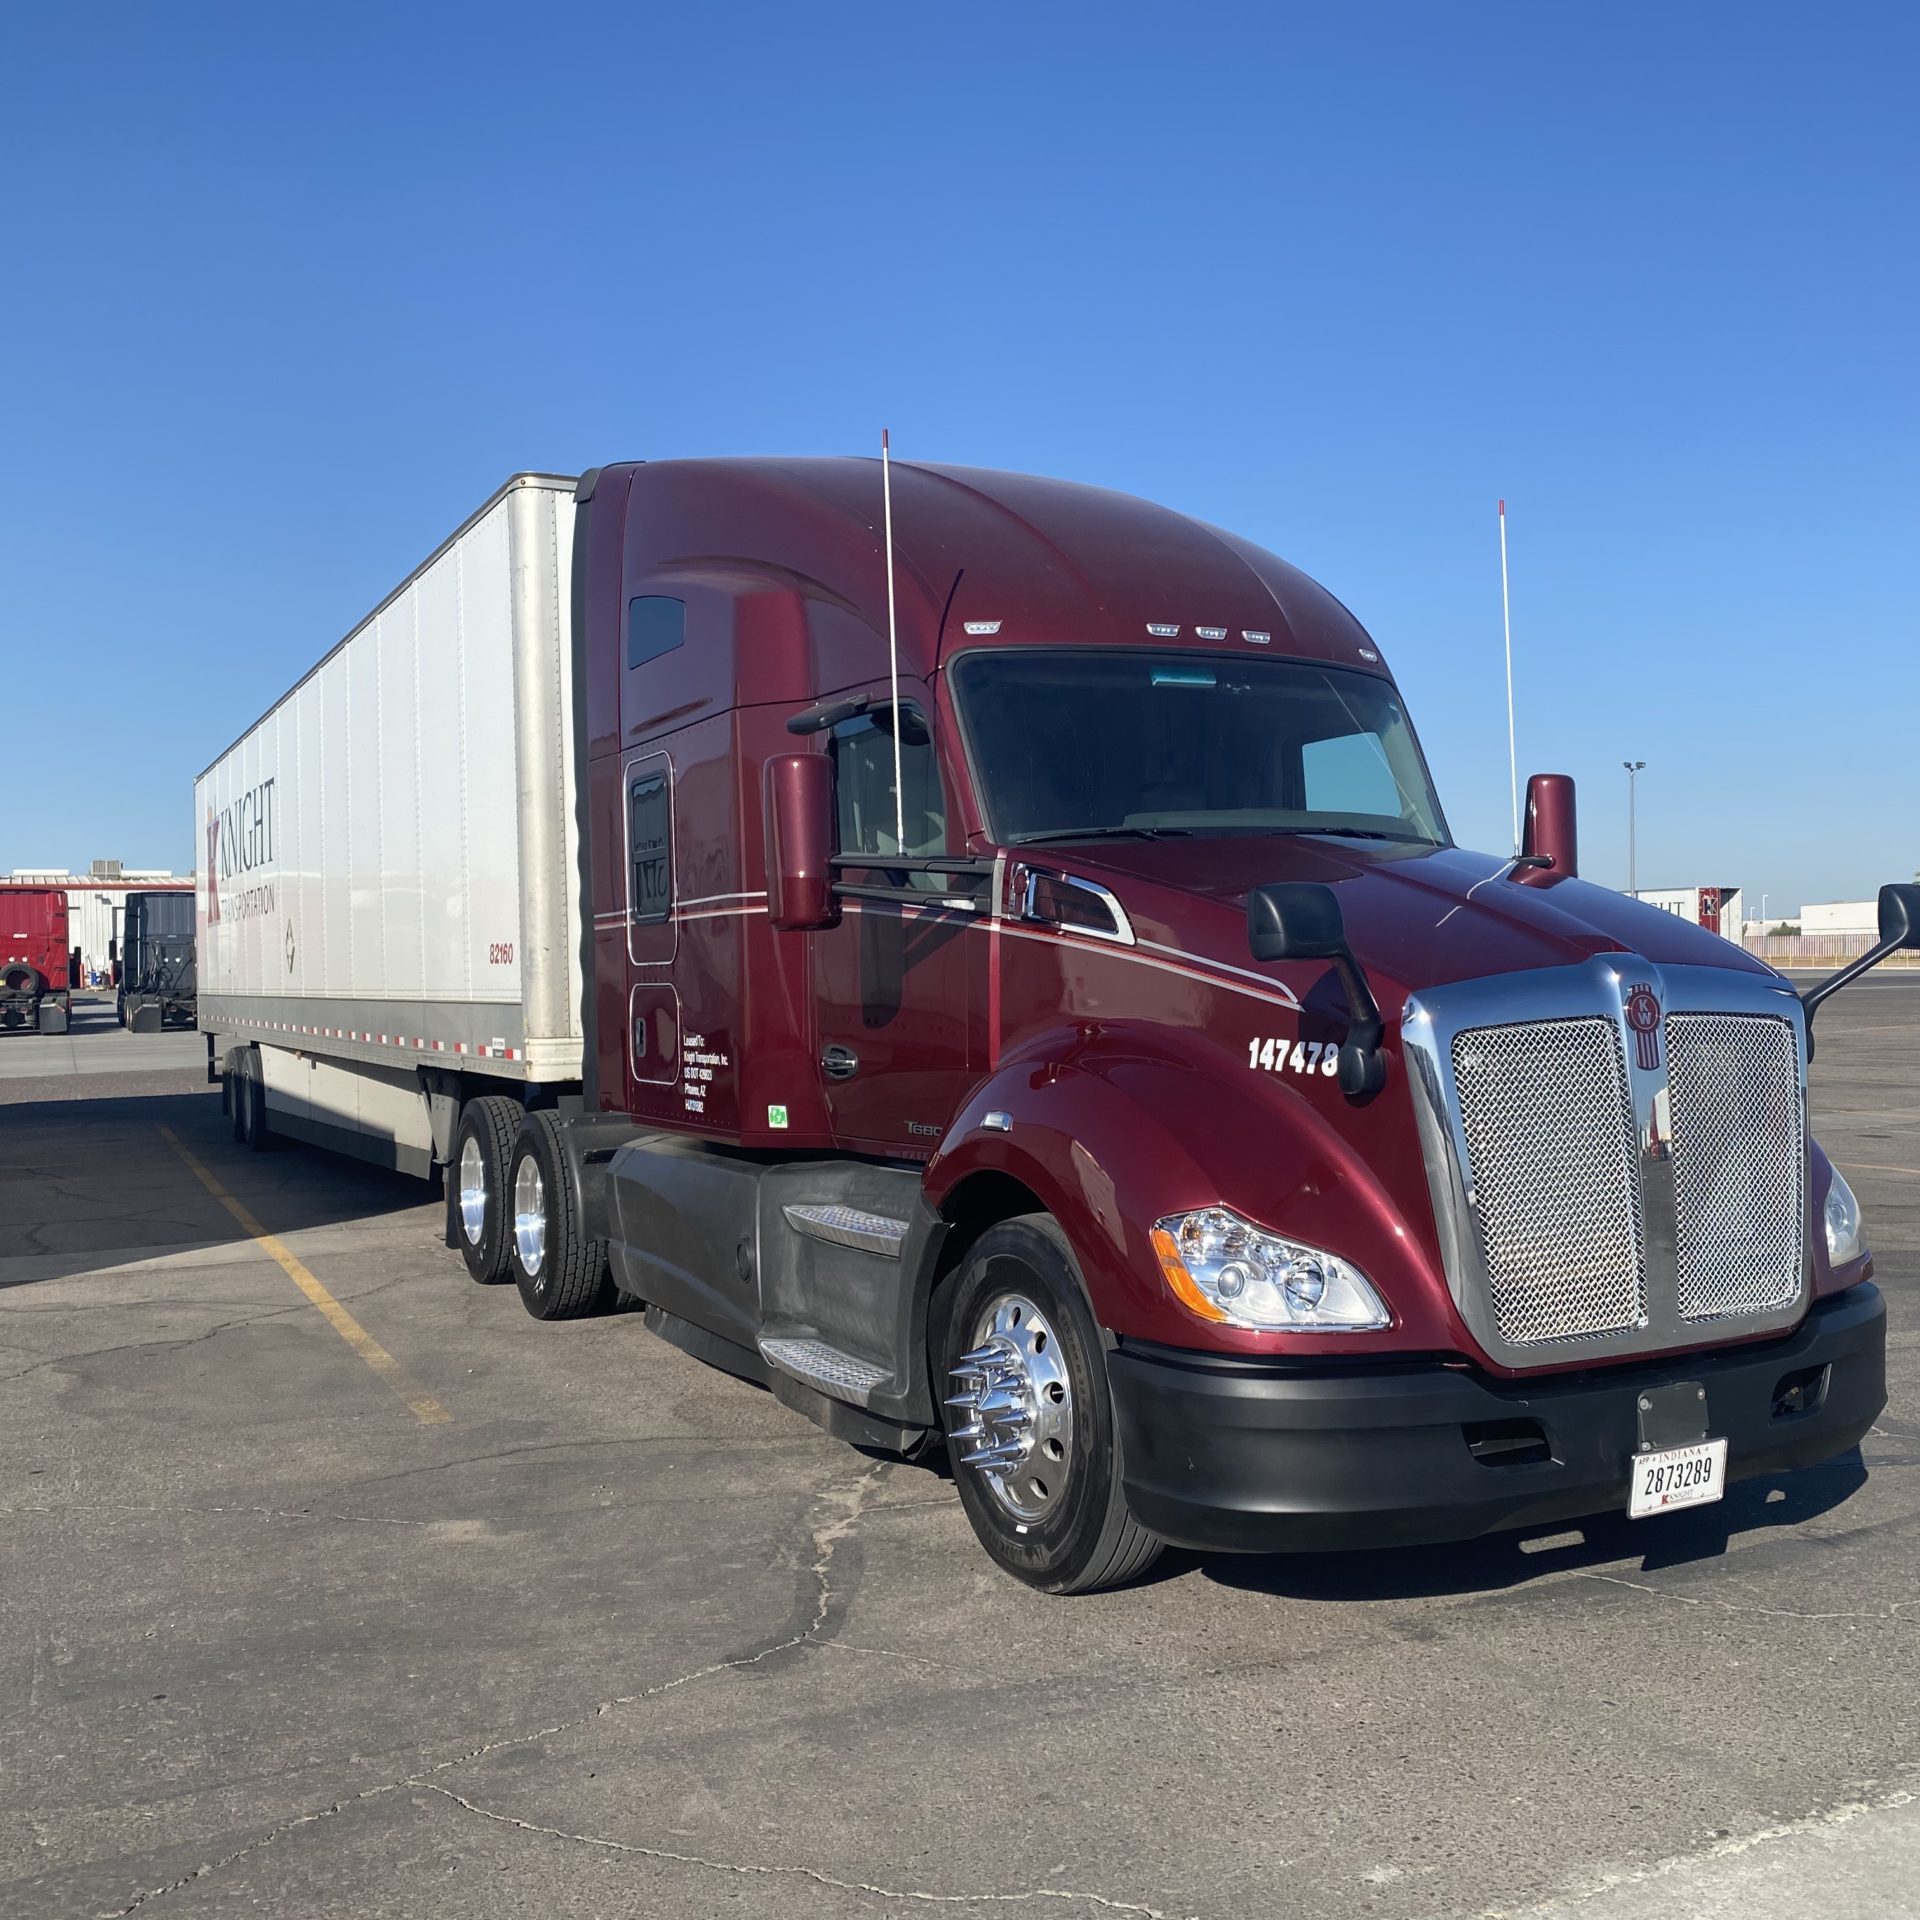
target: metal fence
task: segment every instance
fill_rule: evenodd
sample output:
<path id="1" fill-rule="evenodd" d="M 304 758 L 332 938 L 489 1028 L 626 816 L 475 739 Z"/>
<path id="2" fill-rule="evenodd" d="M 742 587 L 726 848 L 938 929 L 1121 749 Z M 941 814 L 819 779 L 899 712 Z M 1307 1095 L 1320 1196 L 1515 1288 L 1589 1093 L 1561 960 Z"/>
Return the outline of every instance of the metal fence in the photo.
<path id="1" fill-rule="evenodd" d="M 1779 968 L 1836 969 L 1865 952 L 1875 943 L 1871 934 L 1863 932 L 1789 935 L 1749 933 L 1742 942 L 1748 952 Z M 1888 966 L 1911 966 L 1920 963 L 1920 954 L 1897 953 L 1881 964 Z"/>

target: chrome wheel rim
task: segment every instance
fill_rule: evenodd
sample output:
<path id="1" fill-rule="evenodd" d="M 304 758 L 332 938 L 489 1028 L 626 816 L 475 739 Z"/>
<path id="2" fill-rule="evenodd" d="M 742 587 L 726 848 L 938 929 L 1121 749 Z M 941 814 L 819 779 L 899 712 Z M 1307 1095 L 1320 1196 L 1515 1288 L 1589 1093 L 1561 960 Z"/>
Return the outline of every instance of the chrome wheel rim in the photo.
<path id="1" fill-rule="evenodd" d="M 478 1247 L 484 1231 L 486 1196 L 485 1170 L 480 1144 L 476 1137 L 470 1135 L 463 1145 L 458 1165 L 458 1207 L 462 1232 L 469 1245 Z"/>
<path id="2" fill-rule="evenodd" d="M 969 1349 L 954 1362 L 949 1375 L 953 1390 L 945 1403 L 952 1413 L 951 1439 L 960 1465 L 976 1470 L 993 1501 L 1023 1527 L 1045 1519 L 1061 1505 L 1073 1467 L 1074 1409 L 1070 1375 L 1056 1333 L 1042 1310 L 1026 1294 L 1005 1291 L 993 1297 L 975 1320 Z"/>
<path id="3" fill-rule="evenodd" d="M 515 1244 L 522 1269 L 531 1278 L 538 1278 L 544 1261 L 546 1230 L 543 1180 L 537 1163 L 530 1154 L 521 1158 L 515 1173 L 513 1192 L 513 1219 Z"/>

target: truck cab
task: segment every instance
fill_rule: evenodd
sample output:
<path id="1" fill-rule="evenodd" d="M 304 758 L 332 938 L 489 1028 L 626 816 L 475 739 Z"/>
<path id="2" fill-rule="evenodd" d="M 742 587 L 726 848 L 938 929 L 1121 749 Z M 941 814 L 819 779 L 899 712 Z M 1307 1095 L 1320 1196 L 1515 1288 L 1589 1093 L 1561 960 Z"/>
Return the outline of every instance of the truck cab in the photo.
<path id="1" fill-rule="evenodd" d="M 585 1071 L 579 1101 L 513 1151 L 513 1272 L 535 1313 L 569 1310 L 599 1258 L 659 1334 L 770 1389 L 847 1439 L 912 1455 L 945 1446 L 968 1515 L 998 1565 L 1040 1589 L 1075 1592 L 1136 1576 L 1162 1545 L 1261 1550 L 1403 1545 L 1715 1496 L 1729 1479 L 1823 1459 L 1856 1443 L 1884 1404 L 1884 1314 L 1852 1195 L 1806 1128 L 1812 1009 L 1780 976 L 1708 931 L 1579 878 L 1570 782 L 1539 776 L 1518 856 L 1457 847 L 1383 651 L 1332 594 L 1250 542 L 1127 496 L 1024 476 L 896 463 L 889 553 L 877 462 L 732 460 L 611 465 L 578 484 L 570 577 Z M 1877 953 L 1920 940 L 1920 888 L 1887 888 Z"/>
<path id="2" fill-rule="evenodd" d="M 192 1028 L 196 1015 L 195 950 L 195 897 L 185 890 L 144 890 L 127 894 L 116 995 L 118 1023 L 131 1032 L 150 1033 L 172 1026 Z"/>
<path id="3" fill-rule="evenodd" d="M 75 975 L 69 948 L 69 904 L 63 888 L 0 886 L 0 1031 L 36 1031 L 43 1034 L 67 1033 L 71 1016 L 71 989 Z"/>

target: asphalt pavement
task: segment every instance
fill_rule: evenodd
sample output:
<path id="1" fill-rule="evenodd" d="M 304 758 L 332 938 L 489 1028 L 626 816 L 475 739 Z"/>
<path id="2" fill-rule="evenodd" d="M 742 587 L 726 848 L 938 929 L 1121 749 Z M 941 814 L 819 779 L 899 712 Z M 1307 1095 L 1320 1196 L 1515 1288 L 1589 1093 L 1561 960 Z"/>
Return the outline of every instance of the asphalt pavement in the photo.
<path id="1" fill-rule="evenodd" d="M 1719 1508 L 1458 1548 L 1304 1560 L 1171 1557 L 1135 1589 L 1067 1602 L 1035 1596 L 990 1568 L 937 1473 L 858 1455 L 770 1399 L 652 1339 L 636 1315 L 542 1327 L 508 1290 L 470 1284 L 422 1186 L 301 1148 L 246 1156 L 229 1139 L 198 1036 L 135 1036 L 88 1022 L 63 1067 L 0 1052 L 0 1916 L 322 1917 L 859 1916 L 922 1912 L 1246 1917 L 1805 1915 L 1851 1920 L 1920 1914 L 1920 977 L 1864 984 L 1823 1009 L 1812 1086 L 1817 1130 L 1860 1194 L 1892 1311 L 1891 1405 L 1858 1457 L 1733 1489 Z"/>
<path id="2" fill-rule="evenodd" d="M 87 992 L 74 994 L 69 1032 L 54 1036 L 33 1031 L 0 1033 L 0 1098 L 17 1098 L 9 1084 L 26 1081 L 49 1083 L 32 1090 L 41 1097 L 91 1097 L 95 1078 L 199 1066 L 204 1079 L 205 1037 L 192 1029 L 172 1028 L 155 1035 L 131 1035 L 119 1028 L 114 995 Z"/>

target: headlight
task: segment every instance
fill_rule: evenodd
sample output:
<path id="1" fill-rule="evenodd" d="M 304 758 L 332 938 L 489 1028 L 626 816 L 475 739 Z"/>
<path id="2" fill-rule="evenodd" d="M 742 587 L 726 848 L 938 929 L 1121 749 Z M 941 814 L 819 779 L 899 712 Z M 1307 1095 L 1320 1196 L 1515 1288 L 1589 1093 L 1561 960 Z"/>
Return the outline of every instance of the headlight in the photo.
<path id="1" fill-rule="evenodd" d="M 1863 1251 L 1861 1212 L 1857 1199 L 1839 1171 L 1834 1169 L 1824 1209 L 1825 1232 L 1830 1265 L 1838 1267 L 1857 1259 Z"/>
<path id="2" fill-rule="evenodd" d="M 1203 1319 L 1251 1329 L 1309 1331 L 1365 1330 L 1387 1326 L 1390 1315 L 1364 1275 L 1349 1263 L 1329 1253 L 1261 1230 L 1227 1209 L 1215 1207 L 1160 1220 L 1152 1231 L 1152 1241 L 1169 1284 L 1185 1306 Z"/>

